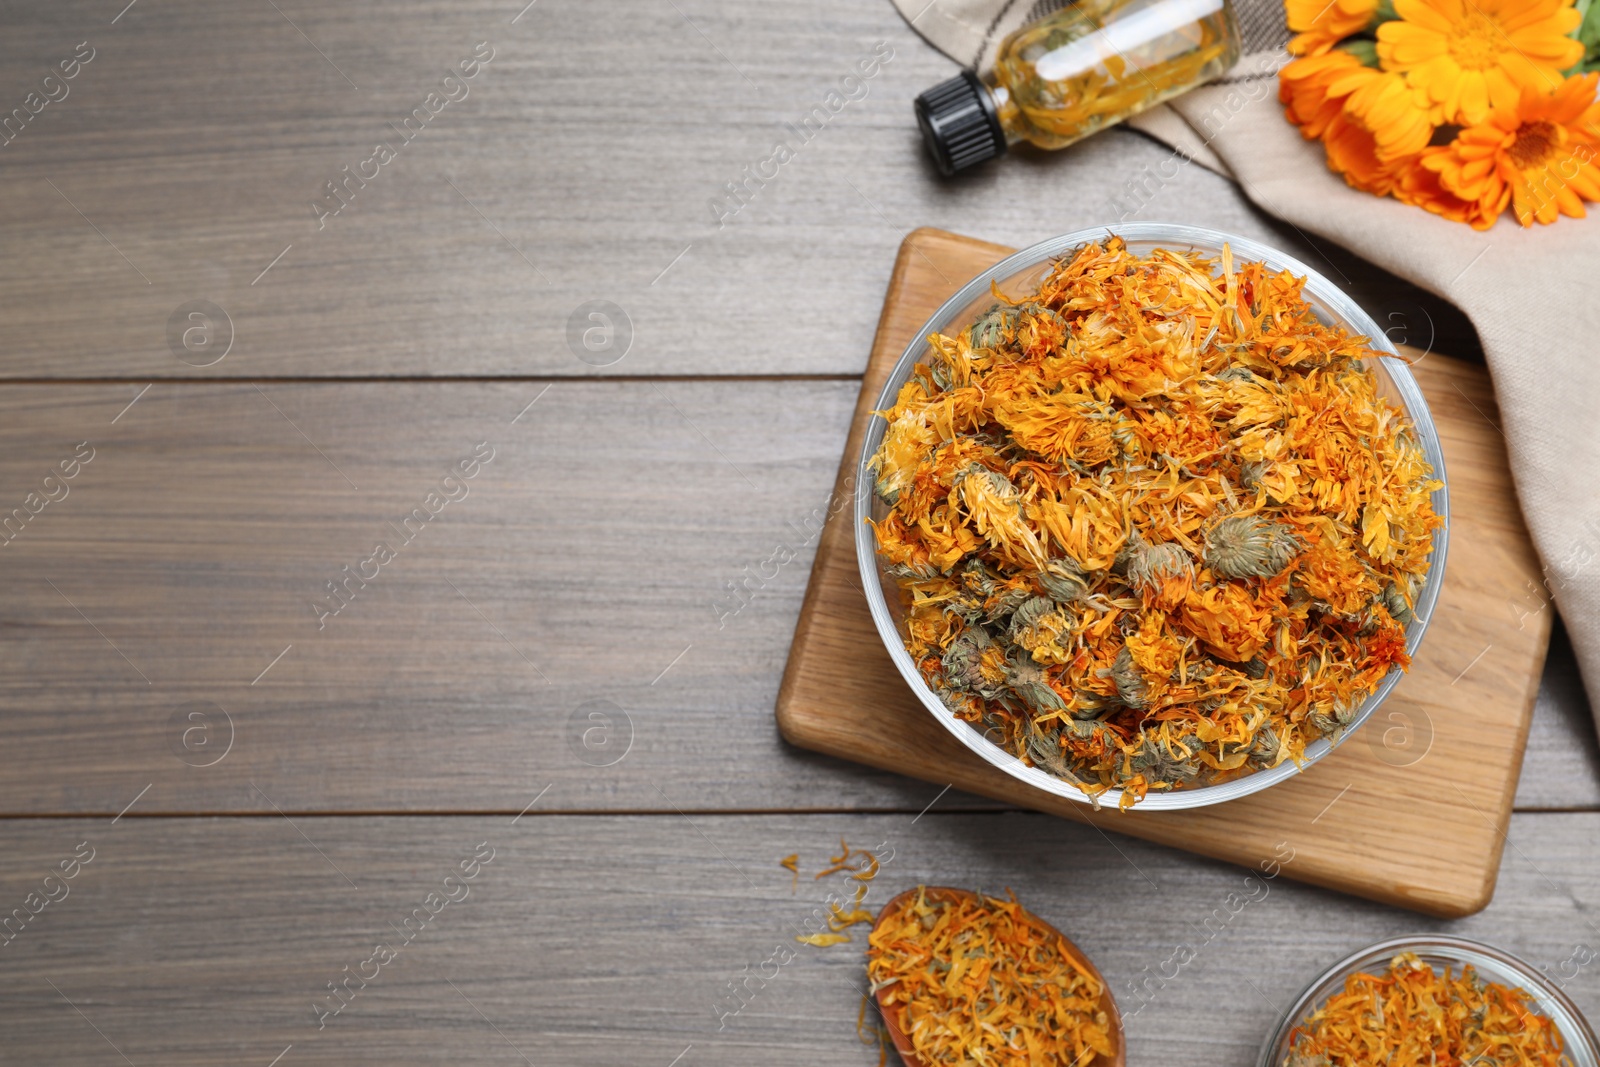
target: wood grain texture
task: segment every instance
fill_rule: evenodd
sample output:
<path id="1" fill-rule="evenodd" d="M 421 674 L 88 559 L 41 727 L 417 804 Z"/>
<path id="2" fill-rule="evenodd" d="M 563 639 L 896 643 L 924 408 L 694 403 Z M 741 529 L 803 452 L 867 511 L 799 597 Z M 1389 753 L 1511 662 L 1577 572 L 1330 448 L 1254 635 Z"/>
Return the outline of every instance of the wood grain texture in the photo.
<path id="1" fill-rule="evenodd" d="M 1129 130 L 1114 130 L 1050 157 L 1025 152 L 956 183 L 941 181 L 926 160 L 912 117 L 911 98 L 953 71 L 885 2 L 782 3 L 775 0 L 543 0 L 514 20 L 526 0 L 407 1 L 382 5 L 284 0 L 275 4 L 144 0 L 122 14 L 107 0 L 5 5 L 0 114 L 18 105 L 46 71 L 86 40 L 96 56 L 0 154 L 6 180 L 0 203 L 0 288 L 7 302 L 4 377 L 117 378 L 793 373 L 855 373 L 876 316 L 882 272 L 904 232 L 919 224 L 946 225 L 1022 243 L 1115 218 L 1128 184 L 1169 159 L 1171 150 Z M 1268 241 L 1318 263 L 1319 251 L 1250 208 L 1231 182 L 1188 166 L 1137 217 L 1181 219 Z M 754 181 L 738 213 L 710 208 L 807 115 L 882 40 L 895 55 L 769 182 Z M 231 318 L 235 345 L 223 361 L 201 370 L 180 362 L 168 345 L 168 317 L 190 300 L 210 299 Z M 579 305 L 600 298 L 624 308 L 636 338 L 628 358 L 598 371 L 572 354 L 567 322 Z M 394 130 L 481 41 L 495 58 L 407 144 Z M 320 222 L 310 205 L 353 172 L 340 215 Z M 1389 284 L 1373 297 L 1415 323 L 1415 290 Z M 397 156 L 363 186 L 358 173 L 381 141 Z"/>
<path id="2" fill-rule="evenodd" d="M 85 439 L 97 452 L 67 488 L 0 547 L 0 711 L 9 727 L 0 754 L 0 813 L 116 813 L 148 784 L 138 810 L 185 812 L 271 811 L 261 792 L 288 811 L 516 810 L 550 781 L 565 782 L 566 810 L 921 809 L 941 788 L 782 745 L 770 716 L 858 388 L 855 382 L 730 382 L 270 384 L 156 384 L 129 407 L 140 388 L 126 384 L 0 387 L 0 521 L 10 516 Z M 1542 773 L 1523 779 L 1536 807 L 1600 804 L 1590 725 L 1574 675 L 1541 711 Z M 311 603 L 401 520 L 481 440 L 498 450 L 476 479 L 321 631 Z M 573 714 L 590 700 L 610 700 L 630 718 L 635 744 L 618 764 L 580 744 L 590 720 Z M 173 718 L 192 704 L 213 705 L 231 715 L 237 744 L 213 767 L 228 720 Z M 940 805 L 996 807 L 996 802 L 952 794 Z"/>
<path id="3" fill-rule="evenodd" d="M 1564 627 L 1558 616 L 1529 735 L 1516 801 L 1517 810 L 1600 808 L 1600 747 L 1576 659 Z"/>
<path id="4" fill-rule="evenodd" d="M 1015 892 L 1024 903 L 1076 941 L 1104 973 L 1126 1019 L 1129 1062 L 1219 1067 L 1248 1063 L 1294 993 L 1340 956 L 1389 935 L 1439 930 L 1494 943 L 1548 969 L 1593 1018 L 1600 1009 L 1600 969 L 1575 963 L 1574 948 L 1600 945 L 1591 914 L 1600 906 L 1600 814 L 1546 814 L 1513 818 L 1501 891 L 1485 913 L 1444 923 L 1278 879 L 1253 884 L 1237 868 L 1039 814 L 944 815 L 937 808 L 925 815 L 627 816 L 454 817 L 153 819 L 0 821 L 0 901 L 9 913 L 82 841 L 97 850 L 64 899 L 44 907 L 0 953 L 0 1057 L 7 1063 L 124 1064 L 140 1065 L 267 1064 L 293 1044 L 279 1065 L 543 1064 L 679 1066 L 877 1064 L 877 1051 L 855 1037 L 863 973 L 860 940 L 823 950 L 795 945 L 839 880 L 812 881 L 841 836 L 887 857 L 867 906 L 924 881 Z M 447 905 L 320 1031 L 312 1003 L 383 943 L 395 946 L 401 925 L 481 841 L 496 850 L 462 900 Z M 1163 965 L 1184 944 L 1195 950 L 1194 961 L 1162 981 Z M 777 858 L 798 851 L 803 873 L 796 893 Z M 799 953 L 782 967 L 762 964 L 787 947 Z M 729 986 L 748 980 L 742 1011 Z"/>
<path id="5" fill-rule="evenodd" d="M 1600 813 L 1514 817 L 1498 895 L 1485 913 L 1451 925 L 1283 881 L 1212 936 L 1237 868 L 879 770 L 783 745 L 770 715 L 859 383 L 748 378 L 860 374 L 895 248 L 915 224 L 962 228 L 1017 245 L 1115 218 L 1121 189 L 1170 157 L 1168 148 L 1120 128 L 1048 157 L 1026 153 L 952 183 L 933 176 L 909 118 L 912 96 L 953 72 L 882 0 L 614 0 L 205 3 L 201 0 L 0 2 L 0 115 L 86 40 L 95 58 L 0 154 L 0 285 L 6 307 L 0 378 L 51 383 L 0 387 L 0 517 L 28 513 L 0 547 L 0 918 L 15 915 L 80 841 L 98 850 L 70 889 L 0 947 L 0 1064 L 540 1063 L 673 1065 L 876 1063 L 854 1034 L 861 964 L 854 946 L 800 955 L 731 1018 L 724 998 L 821 906 L 823 883 L 791 885 L 776 856 L 798 849 L 809 873 L 839 839 L 894 848 L 880 891 L 931 880 L 1015 890 L 1093 953 L 1127 1008 L 1181 941 L 1200 946 L 1199 960 L 1128 1019 L 1134 1062 L 1247 1062 L 1287 993 L 1351 948 L 1418 925 L 1486 938 L 1556 971 L 1600 936 L 1590 922 Z M 1472 334 L 1459 313 L 1261 215 L 1225 179 L 1188 166 L 1137 217 L 1212 226 L 1280 246 L 1347 284 L 1379 319 L 1451 352 Z M 1531 807 L 1600 806 L 1600 763 L 1581 690 L 1559 648 L 1530 743 L 1547 773 L 1525 775 L 1519 797 Z M 496 50 L 487 69 L 322 229 L 308 206 L 483 40 Z M 496 458 L 322 630 L 309 603 L 484 440 Z M 481 840 L 499 850 L 470 890 L 321 1031 L 311 1004 L 406 919 Z M 709 205 L 882 39 L 896 57 L 775 179 L 721 225 Z M 234 340 L 220 363 L 182 363 L 167 333 L 175 309 L 202 298 L 223 306 Z M 621 305 L 634 335 L 625 358 L 600 367 L 574 354 L 568 320 L 591 299 Z M 96 453 L 67 485 L 43 481 L 86 440 Z M 1592 965 L 1567 986 L 1592 1013 L 1600 992 Z M 370 381 L 493 377 L 501 383 Z"/>
<path id="6" fill-rule="evenodd" d="M 0 517 L 21 529 L 0 539 L 0 707 L 8 728 L 0 756 L 0 812 L 117 812 L 148 784 L 141 811 L 292 811 L 517 810 L 549 782 L 564 781 L 565 809 L 922 807 L 937 790 L 783 747 L 768 715 L 857 386 L 852 382 L 467 383 L 154 386 L 137 400 L 129 384 L 0 387 Z M 24 505 L 85 439 L 95 454 L 35 516 Z M 471 480 L 444 481 L 485 442 L 495 455 Z M 328 582 L 339 582 L 349 603 L 327 618 Z M 424 525 L 412 512 L 460 492 Z M 396 552 L 388 564 L 367 565 L 380 541 Z"/>
<path id="7" fill-rule="evenodd" d="M 1451 534 L 1445 584 L 1424 642 L 1410 670 L 1369 724 L 1305 774 L 1239 801 L 1186 812 L 1099 812 L 1034 790 L 970 753 L 933 718 L 901 680 L 873 627 L 858 577 L 849 512 L 839 512 L 824 531 L 776 711 L 785 738 L 798 745 L 961 788 L 1251 866 L 1268 860 L 1291 828 L 1305 834 L 1291 877 L 1431 913 L 1458 916 L 1485 907 L 1493 892 L 1549 635 L 1549 614 L 1518 611 L 1524 589 L 1541 573 L 1516 505 L 1486 373 L 1475 367 L 1435 354 L 1417 359 L 1413 367 L 1434 414 L 1451 482 Z M 851 481 L 865 423 L 890 368 L 931 312 L 956 288 L 947 279 L 971 277 L 1007 253 L 1007 248 L 924 229 L 908 236 L 896 266 L 835 492 Z"/>

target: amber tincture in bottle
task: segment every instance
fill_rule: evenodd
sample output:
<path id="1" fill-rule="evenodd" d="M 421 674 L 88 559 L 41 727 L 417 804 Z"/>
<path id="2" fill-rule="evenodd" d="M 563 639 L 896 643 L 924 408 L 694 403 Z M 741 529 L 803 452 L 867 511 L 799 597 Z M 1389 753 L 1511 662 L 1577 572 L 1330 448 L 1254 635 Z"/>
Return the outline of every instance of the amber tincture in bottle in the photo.
<path id="1" fill-rule="evenodd" d="M 1026 141 L 1045 149 L 1058 149 L 1220 75 L 1239 58 L 1239 35 L 1230 0 L 1082 0 L 1011 34 L 999 47 L 994 72 L 986 82 L 968 71 L 919 95 L 914 105 L 926 142 L 945 175 L 1003 154 L 1011 142 Z"/>

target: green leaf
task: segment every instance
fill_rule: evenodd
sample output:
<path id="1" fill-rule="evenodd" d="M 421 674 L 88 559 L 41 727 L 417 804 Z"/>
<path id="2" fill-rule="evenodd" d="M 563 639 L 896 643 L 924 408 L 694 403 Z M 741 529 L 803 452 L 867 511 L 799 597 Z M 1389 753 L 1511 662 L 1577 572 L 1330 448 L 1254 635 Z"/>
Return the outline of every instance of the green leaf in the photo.
<path id="1" fill-rule="evenodd" d="M 1570 75 L 1588 73 L 1600 69 L 1600 4 L 1590 0 L 1577 0 L 1575 7 L 1582 17 L 1579 25 L 1573 35 L 1577 39 L 1585 46 L 1585 55 L 1574 68 L 1566 73 Z"/>
<path id="2" fill-rule="evenodd" d="M 1376 50 L 1376 43 L 1370 40 L 1355 38 L 1350 38 L 1339 44 L 1337 48 L 1357 58 L 1363 65 L 1374 68 L 1379 68 L 1379 61 Z"/>

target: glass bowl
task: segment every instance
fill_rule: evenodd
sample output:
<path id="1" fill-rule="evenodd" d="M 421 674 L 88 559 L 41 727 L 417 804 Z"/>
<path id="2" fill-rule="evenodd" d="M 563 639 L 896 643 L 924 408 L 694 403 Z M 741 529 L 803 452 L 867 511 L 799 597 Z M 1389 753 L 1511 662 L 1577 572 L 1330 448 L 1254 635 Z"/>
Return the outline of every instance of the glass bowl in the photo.
<path id="1" fill-rule="evenodd" d="M 1379 942 L 1338 962 L 1312 982 L 1293 1003 L 1262 1050 L 1257 1067 L 1281 1067 L 1290 1050 L 1290 1036 L 1294 1029 L 1332 994 L 1342 990 L 1346 977 L 1355 972 L 1382 973 L 1394 955 L 1410 951 L 1438 971 L 1447 965 L 1456 971 L 1469 964 L 1486 980 L 1526 990 L 1535 1009 L 1554 1022 L 1563 1039 L 1566 1055 L 1574 1067 L 1600 1067 L 1600 1050 L 1593 1030 L 1570 999 L 1535 968 L 1511 955 L 1493 947 L 1449 936 L 1411 935 Z"/>
<path id="2" fill-rule="evenodd" d="M 1381 354 L 1372 367 L 1380 394 L 1404 410 L 1414 436 L 1442 486 L 1432 494 L 1432 506 L 1444 524 L 1435 531 L 1429 570 L 1414 604 L 1414 621 L 1406 628 L 1407 652 L 1415 657 L 1439 594 L 1444 572 L 1448 526 L 1448 483 L 1438 436 L 1424 397 L 1409 369 L 1377 324 L 1334 284 L 1293 257 L 1250 240 L 1206 229 L 1162 223 L 1139 223 L 1071 232 L 1015 253 L 967 283 L 929 318 L 892 369 L 873 409 L 888 410 L 917 362 L 925 360 L 929 333 L 949 334 L 965 329 L 995 303 L 991 283 L 1010 295 L 1033 291 L 1058 259 L 1086 242 L 1119 235 L 1132 252 L 1144 254 L 1156 249 L 1195 250 L 1220 258 L 1224 243 L 1231 245 L 1235 262 L 1259 261 L 1304 278 L 1304 297 L 1325 321 L 1369 338 L 1369 347 Z M 1097 801 L 1077 785 L 1030 766 L 967 723 L 954 718 L 922 676 L 904 644 L 904 620 L 895 580 L 884 573 L 868 518 L 881 521 L 889 509 L 873 492 L 874 478 L 867 464 L 880 445 L 888 423 L 875 414 L 869 422 L 855 477 L 854 521 L 859 570 L 874 623 L 895 665 L 927 710 L 967 748 L 1013 777 L 1047 793 L 1091 804 Z M 1136 805 L 1140 811 L 1183 809 L 1204 806 L 1253 794 L 1297 773 L 1302 768 L 1289 761 L 1230 780 L 1171 791 L 1151 791 Z M 1341 738 L 1341 743 L 1369 719 L 1402 675 L 1395 669 L 1362 702 Z M 1307 746 L 1302 766 L 1312 765 L 1333 749 L 1324 737 Z M 1099 794 L 1099 805 L 1118 806 L 1123 791 L 1114 787 Z"/>

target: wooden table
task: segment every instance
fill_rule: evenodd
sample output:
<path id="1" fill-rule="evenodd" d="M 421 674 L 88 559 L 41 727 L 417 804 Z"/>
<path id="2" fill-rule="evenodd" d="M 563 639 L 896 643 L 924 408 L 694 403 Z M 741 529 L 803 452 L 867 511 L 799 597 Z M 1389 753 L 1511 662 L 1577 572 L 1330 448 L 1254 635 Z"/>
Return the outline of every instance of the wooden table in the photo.
<path id="1" fill-rule="evenodd" d="M 1600 757 L 1569 649 L 1553 650 L 1495 904 L 1472 919 L 1447 924 L 1287 883 L 1228 922 L 1174 980 L 1149 979 L 1236 886 L 1237 869 L 786 748 L 771 718 L 774 697 L 886 278 L 903 233 L 930 224 L 1017 245 L 1115 217 L 1114 196 L 1168 150 L 1120 130 L 1053 157 L 1017 157 L 951 184 L 931 177 L 910 120 L 910 97 L 951 70 L 883 2 L 741 3 L 733 0 L 408 4 L 69 0 L 7 11 L 0 40 L 0 107 L 18 108 L 0 155 L 0 293 L 5 293 L 0 433 L 0 702 L 5 730 L 0 805 L 0 1063 L 311 1063 L 874 1064 L 854 1032 L 862 976 L 857 945 L 805 950 L 765 981 L 746 981 L 819 907 L 827 883 L 791 883 L 782 855 L 814 872 L 839 840 L 891 850 L 879 896 L 922 880 L 1014 890 L 1089 950 L 1116 990 L 1155 989 L 1128 1022 L 1132 1062 L 1236 1063 L 1249 1059 L 1291 992 L 1339 954 L 1406 928 L 1446 929 L 1495 942 L 1551 969 L 1590 1013 L 1600 1012 L 1600 967 L 1576 965 L 1600 942 Z M 1442 350 L 1471 354 L 1461 316 L 1254 211 L 1225 180 L 1189 166 L 1141 214 L 1249 234 L 1347 276 L 1374 312 L 1420 344 L 1426 308 Z M 804 143 L 790 131 L 882 40 L 894 56 Z M 772 178 L 728 196 L 786 135 L 799 146 Z M 758 590 L 737 612 L 730 582 Z M 1505 615 L 1550 609 L 1534 596 Z"/>

